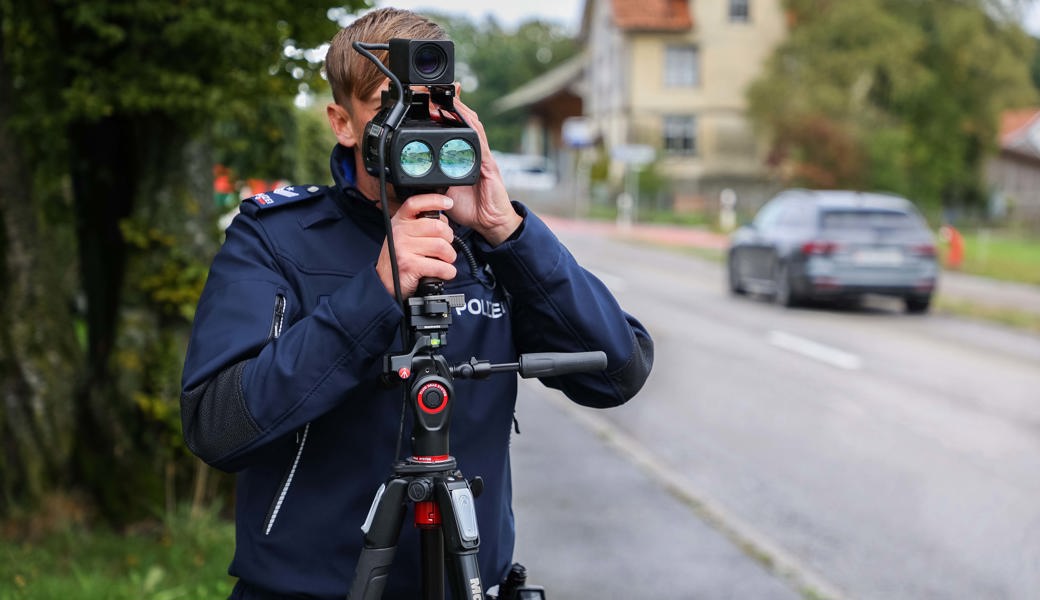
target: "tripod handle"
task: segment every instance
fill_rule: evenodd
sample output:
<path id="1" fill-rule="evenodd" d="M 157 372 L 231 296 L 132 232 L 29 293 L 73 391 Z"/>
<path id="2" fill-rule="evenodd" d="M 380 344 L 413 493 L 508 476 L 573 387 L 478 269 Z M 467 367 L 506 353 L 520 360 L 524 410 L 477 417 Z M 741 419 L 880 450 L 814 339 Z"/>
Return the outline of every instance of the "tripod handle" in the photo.
<path id="1" fill-rule="evenodd" d="M 432 277 L 421 277 L 417 289 L 417 295 L 433 295 L 443 293 L 443 280 Z M 426 211 L 420 214 L 422 218 L 439 219 L 442 213 L 441 211 Z"/>
<path id="2" fill-rule="evenodd" d="M 601 371 L 607 367 L 607 358 L 605 353 L 601 351 L 592 351 L 590 352 L 564 353 L 532 353 L 520 355 L 520 365 L 519 372 L 522 378 L 527 378 L 562 375 L 571 373 Z"/>

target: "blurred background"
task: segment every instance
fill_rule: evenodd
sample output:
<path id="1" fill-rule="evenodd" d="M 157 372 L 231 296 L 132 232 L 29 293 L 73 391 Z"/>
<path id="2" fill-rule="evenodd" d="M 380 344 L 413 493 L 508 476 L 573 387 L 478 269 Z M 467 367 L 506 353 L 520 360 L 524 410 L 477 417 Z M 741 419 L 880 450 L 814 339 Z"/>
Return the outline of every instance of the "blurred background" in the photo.
<path id="1" fill-rule="evenodd" d="M 697 597 L 1040 598 L 1040 74 L 1040 3 L 1030 0 L 564 0 L 497 3 L 458 0 L 215 2 L 84 0 L 52 3 L 0 0 L 0 280 L 9 315 L 0 337 L 0 598 L 221 598 L 231 590 L 233 478 L 201 464 L 182 444 L 179 409 L 180 370 L 194 311 L 211 260 L 241 199 L 285 185 L 331 183 L 327 160 L 334 141 L 323 113 L 332 96 L 320 70 L 329 38 L 375 4 L 418 10 L 444 25 L 454 39 L 463 99 L 479 113 L 512 196 L 540 213 L 659 341 L 655 375 L 636 401 L 607 415 L 575 413 L 542 388 L 525 387 L 520 418 L 539 425 L 515 444 L 520 546 L 561 598 Z M 769 303 L 775 288 L 730 295 L 723 280 L 731 235 L 781 191 L 794 188 L 888 192 L 908 199 L 923 218 L 941 274 L 929 314 L 906 315 L 884 297 L 787 309 Z M 598 538 L 586 495 L 609 495 L 628 509 L 612 515 L 616 538 Z M 586 468 L 574 455 L 593 452 L 604 461 L 594 482 L 574 477 Z M 639 559 L 604 548 L 640 548 Z"/>

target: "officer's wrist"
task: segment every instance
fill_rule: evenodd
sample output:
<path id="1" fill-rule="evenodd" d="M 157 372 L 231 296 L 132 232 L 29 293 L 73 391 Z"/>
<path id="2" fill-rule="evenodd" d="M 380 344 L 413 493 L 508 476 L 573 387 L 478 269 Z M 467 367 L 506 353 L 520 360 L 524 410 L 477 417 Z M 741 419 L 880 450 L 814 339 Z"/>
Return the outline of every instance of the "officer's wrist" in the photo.
<path id="1" fill-rule="evenodd" d="M 524 218 L 513 209 L 503 222 L 480 232 L 482 236 L 492 247 L 496 247 L 518 236 L 522 228 Z"/>

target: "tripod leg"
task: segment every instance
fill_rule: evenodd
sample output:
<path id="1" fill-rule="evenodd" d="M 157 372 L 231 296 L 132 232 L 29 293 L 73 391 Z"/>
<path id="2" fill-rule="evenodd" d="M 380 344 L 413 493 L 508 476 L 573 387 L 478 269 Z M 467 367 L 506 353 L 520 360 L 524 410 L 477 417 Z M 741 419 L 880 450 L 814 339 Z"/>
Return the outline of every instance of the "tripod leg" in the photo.
<path id="1" fill-rule="evenodd" d="M 443 515 L 443 529 L 452 587 L 456 598 L 465 598 L 471 600 L 484 600 L 484 592 L 477 557 L 479 546 L 479 536 L 473 495 L 467 481 L 459 476 L 437 480 L 436 499 Z"/>
<path id="2" fill-rule="evenodd" d="M 352 585 L 347 598 L 351 600 L 379 600 L 383 593 L 396 550 L 406 509 L 407 480 L 396 478 L 379 488 L 362 529 L 364 536 L 364 546 L 360 555 Z"/>
<path id="3" fill-rule="evenodd" d="M 444 574 L 445 565 L 444 558 L 443 535 L 441 529 L 424 529 L 420 532 L 422 559 L 421 573 L 422 588 L 424 592 L 423 600 L 444 600 L 445 579 Z"/>

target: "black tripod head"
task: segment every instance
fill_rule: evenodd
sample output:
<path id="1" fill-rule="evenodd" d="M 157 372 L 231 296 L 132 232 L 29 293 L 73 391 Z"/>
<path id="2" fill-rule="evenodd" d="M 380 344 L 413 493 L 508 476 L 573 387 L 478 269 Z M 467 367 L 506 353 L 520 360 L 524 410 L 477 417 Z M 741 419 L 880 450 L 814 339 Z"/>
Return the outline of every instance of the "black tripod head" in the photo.
<path id="1" fill-rule="evenodd" d="M 430 278 L 422 282 L 415 295 L 407 299 L 405 318 L 412 346 L 408 353 L 386 356 L 384 379 L 391 382 L 395 380 L 407 382 L 409 389 L 407 399 L 415 418 L 412 439 L 413 452 L 412 461 L 427 462 L 447 461 L 449 456 L 448 437 L 452 400 L 454 392 L 452 368 L 439 352 L 447 343 L 447 330 L 451 323 L 451 309 L 465 305 L 464 294 L 443 294 L 443 282 Z"/>

